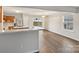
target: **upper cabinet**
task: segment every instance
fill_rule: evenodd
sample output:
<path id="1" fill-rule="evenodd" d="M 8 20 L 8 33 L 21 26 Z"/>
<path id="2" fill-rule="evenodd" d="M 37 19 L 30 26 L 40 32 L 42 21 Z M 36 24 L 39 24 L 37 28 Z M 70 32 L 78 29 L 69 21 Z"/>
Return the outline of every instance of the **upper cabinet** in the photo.
<path id="1" fill-rule="evenodd" d="M 3 19 L 4 22 L 11 23 L 15 21 L 15 16 L 4 16 Z"/>

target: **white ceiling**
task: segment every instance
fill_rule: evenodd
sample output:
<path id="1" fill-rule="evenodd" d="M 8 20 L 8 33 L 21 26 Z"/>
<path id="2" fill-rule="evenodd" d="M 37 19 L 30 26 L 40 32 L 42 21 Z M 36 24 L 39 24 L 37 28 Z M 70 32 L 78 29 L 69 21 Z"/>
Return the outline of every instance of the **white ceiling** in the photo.
<path id="1" fill-rule="evenodd" d="M 79 7 L 79 6 L 20 6 L 18 7 L 30 8 L 42 9 L 43 10 L 56 11 L 66 12 L 70 12 L 77 13 L 79 10 L 78 11 Z"/>
<path id="2" fill-rule="evenodd" d="M 51 15 L 55 13 L 57 13 L 57 11 L 51 11 L 38 9 L 30 8 L 18 7 L 6 7 L 8 6 L 4 7 L 3 6 L 4 14 L 7 13 L 20 13 L 32 15 Z"/>

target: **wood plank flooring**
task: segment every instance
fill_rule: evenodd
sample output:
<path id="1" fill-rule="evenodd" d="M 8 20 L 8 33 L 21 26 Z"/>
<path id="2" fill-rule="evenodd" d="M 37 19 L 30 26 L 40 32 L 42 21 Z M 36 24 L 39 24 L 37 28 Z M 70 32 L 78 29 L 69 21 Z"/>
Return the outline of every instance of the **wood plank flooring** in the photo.
<path id="1" fill-rule="evenodd" d="M 41 35 L 43 37 L 41 38 L 40 39 L 40 43 L 39 41 L 40 47 L 39 51 L 40 49 L 40 53 L 78 53 L 79 51 L 79 42 L 75 40 L 62 36 L 52 32 L 50 32 L 46 30 L 44 30 Z"/>

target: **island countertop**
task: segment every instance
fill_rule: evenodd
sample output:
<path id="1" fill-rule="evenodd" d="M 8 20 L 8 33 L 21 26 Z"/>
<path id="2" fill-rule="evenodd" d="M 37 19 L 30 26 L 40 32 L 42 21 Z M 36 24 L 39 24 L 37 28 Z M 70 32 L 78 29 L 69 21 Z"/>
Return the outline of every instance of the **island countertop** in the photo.
<path id="1" fill-rule="evenodd" d="M 30 29 L 18 29 L 8 30 L 4 30 L 0 32 L 1 33 L 8 33 L 17 32 L 21 32 L 30 31 L 34 31 L 43 30 L 45 28 L 41 27 L 34 27 Z"/>

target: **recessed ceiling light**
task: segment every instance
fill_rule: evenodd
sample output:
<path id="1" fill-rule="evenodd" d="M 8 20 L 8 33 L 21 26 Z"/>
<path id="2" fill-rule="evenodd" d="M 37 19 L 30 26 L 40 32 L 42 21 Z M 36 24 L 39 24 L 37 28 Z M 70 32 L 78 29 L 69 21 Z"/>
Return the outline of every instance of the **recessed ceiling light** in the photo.
<path id="1" fill-rule="evenodd" d="M 42 16 L 44 18 L 47 16 Z"/>
<path id="2" fill-rule="evenodd" d="M 18 13 L 21 11 L 17 10 L 15 11 Z"/>

